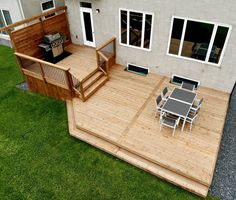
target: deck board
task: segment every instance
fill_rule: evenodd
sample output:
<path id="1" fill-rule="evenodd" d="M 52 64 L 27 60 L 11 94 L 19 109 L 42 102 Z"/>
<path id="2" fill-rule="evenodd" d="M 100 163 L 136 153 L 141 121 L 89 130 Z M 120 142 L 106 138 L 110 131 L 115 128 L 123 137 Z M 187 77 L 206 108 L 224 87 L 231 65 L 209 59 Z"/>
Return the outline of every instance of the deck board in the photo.
<path id="1" fill-rule="evenodd" d="M 190 133 L 188 123 L 182 133 L 180 127 L 173 138 L 171 134 L 172 130 L 165 128 L 160 132 L 160 126 L 157 118 L 154 117 L 155 111 L 155 98 L 165 86 L 172 89 L 176 86 L 169 83 L 169 79 L 155 74 L 151 74 L 146 77 L 140 76 L 123 71 L 122 67 L 117 65 L 111 69 L 111 79 L 88 101 L 83 103 L 78 99 L 73 100 L 76 126 L 110 142 L 119 146 L 143 158 L 179 174 L 209 187 L 211 183 L 224 124 L 228 103 L 229 95 L 222 92 L 201 87 L 197 92 L 197 98 L 204 97 L 204 102 L 197 120 Z"/>
<path id="2" fill-rule="evenodd" d="M 188 123 L 182 133 L 179 127 L 174 137 L 172 137 L 172 130 L 165 128 L 160 132 L 159 118 L 155 118 L 155 99 L 166 85 L 170 89 L 174 89 L 175 85 L 169 83 L 169 78 L 150 73 L 147 77 L 141 76 L 124 71 L 124 68 L 118 65 L 114 65 L 111 69 L 110 74 L 110 80 L 95 94 L 86 103 L 74 97 L 72 104 L 74 129 L 69 131 L 74 136 L 83 140 L 126 161 L 151 173 L 167 180 L 199 195 L 206 196 L 208 188 L 211 183 L 223 130 L 229 99 L 229 94 L 227 93 L 202 87 L 197 90 L 197 99 L 204 97 L 204 101 L 200 113 L 190 133 Z M 72 52 L 73 54 L 60 62 L 61 65 L 69 66 L 77 78 L 82 78 L 95 69 L 96 63 L 95 50 L 91 48 L 83 47 L 75 45 L 69 45 L 66 50 Z"/>
<path id="3" fill-rule="evenodd" d="M 71 136 L 75 137 L 100 149 L 117 157 L 135 166 L 152 174 L 168 181 L 176 185 L 180 185 L 183 188 L 198 195 L 205 197 L 207 195 L 208 187 L 200 184 L 177 174 L 167 169 L 157 165 L 134 154 L 123 149 L 100 138 L 90 134 L 85 131 L 82 131 L 76 128 L 75 120 L 74 115 L 73 105 L 71 101 L 67 101 L 67 109 L 68 115 L 69 131 Z"/>
<path id="4" fill-rule="evenodd" d="M 56 64 L 63 66 L 69 67 L 72 74 L 74 74 L 74 76 L 80 80 L 81 80 L 89 74 L 94 70 L 95 70 L 97 66 L 96 55 L 96 51 L 94 48 L 83 46 L 78 45 L 74 44 L 70 44 L 64 49 L 67 51 L 73 54 L 71 55 Z"/>

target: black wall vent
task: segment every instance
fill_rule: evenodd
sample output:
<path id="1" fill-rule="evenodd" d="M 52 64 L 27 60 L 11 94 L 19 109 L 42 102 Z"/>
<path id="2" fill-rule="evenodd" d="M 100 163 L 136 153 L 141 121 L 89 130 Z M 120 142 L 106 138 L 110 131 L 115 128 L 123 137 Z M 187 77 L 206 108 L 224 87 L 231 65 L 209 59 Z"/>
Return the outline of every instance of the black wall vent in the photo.
<path id="1" fill-rule="evenodd" d="M 128 63 L 127 66 L 127 71 L 141 75 L 145 75 L 144 76 L 148 74 L 149 72 L 149 68 L 141 66 L 136 65 L 134 64 Z"/>
<path id="2" fill-rule="evenodd" d="M 196 90 L 200 84 L 200 81 L 195 80 L 188 78 L 184 77 L 174 74 L 172 76 L 171 83 L 175 84 L 180 85 L 183 83 L 181 82 L 185 82 L 195 85 Z"/>

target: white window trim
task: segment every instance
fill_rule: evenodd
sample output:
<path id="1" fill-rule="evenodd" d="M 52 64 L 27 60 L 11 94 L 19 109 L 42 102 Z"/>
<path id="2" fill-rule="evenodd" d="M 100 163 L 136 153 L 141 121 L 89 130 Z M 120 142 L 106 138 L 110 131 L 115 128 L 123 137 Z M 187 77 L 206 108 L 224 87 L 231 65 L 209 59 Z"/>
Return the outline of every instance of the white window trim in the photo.
<path id="1" fill-rule="evenodd" d="M 230 37 L 232 28 L 232 25 L 221 23 L 214 22 L 210 21 L 200 20 L 189 18 L 176 16 L 172 16 L 171 23 L 171 28 L 170 28 L 168 44 L 167 49 L 167 55 L 169 56 L 183 59 L 193 61 L 200 63 L 207 64 L 214 66 L 220 67 L 223 59 L 226 48 L 228 44 L 228 41 Z M 207 61 L 197 60 L 197 59 L 181 56 L 181 55 L 184 39 L 185 34 L 186 30 L 186 25 L 188 20 L 197 22 L 213 24 L 214 26 L 210 41 L 207 53 L 206 58 L 205 60 L 208 60 L 210 55 L 210 52 L 212 48 L 214 41 L 216 33 L 218 26 L 221 26 L 229 28 L 225 41 L 221 54 L 218 64 Z M 185 20 L 184 21 L 183 29 L 181 37 L 180 45 L 178 55 L 172 54 L 169 53 L 170 44 L 171 40 L 172 29 L 173 29 L 174 18 L 181 19 Z"/>
<path id="2" fill-rule="evenodd" d="M 55 9 L 55 4 L 55 0 L 46 0 L 44 2 L 43 0 L 40 4 L 42 13 L 43 12 L 45 12 Z M 53 5 L 54 5 L 53 7 L 45 10 L 43 10 L 43 8 L 42 4 L 50 1 L 53 1 Z"/>
<path id="3" fill-rule="evenodd" d="M 135 10 L 122 8 L 119 8 L 119 15 L 118 13 L 119 19 L 119 43 L 121 46 L 130 47 L 136 49 L 144 50 L 147 51 L 151 51 L 152 45 L 153 32 L 154 20 L 154 13 L 150 12 L 147 12 Z M 129 29 L 129 21 L 130 16 L 129 13 L 131 12 L 135 12 L 140 13 L 143 15 L 143 19 L 144 21 L 146 17 L 146 13 L 147 14 L 152 16 L 151 33 L 150 38 L 150 42 L 149 49 L 141 47 L 133 46 L 134 45 L 129 45 L 129 31 L 127 31 L 127 40 L 127 44 L 121 43 L 121 11 L 127 11 L 127 30 Z M 145 25 L 145 21 L 142 24 L 142 33 L 141 46 L 143 46 L 144 34 Z"/>
<path id="4" fill-rule="evenodd" d="M 0 31 L 0 38 L 8 40 L 10 40 L 10 36 L 2 33 Z M 3 12 L 4 9 L 0 9 L 0 12 L 3 18 L 3 20 L 5 24 L 6 27 L 7 25 L 7 23 L 4 15 Z M 9 13 L 11 12 L 8 10 L 6 10 L 10 12 Z"/>

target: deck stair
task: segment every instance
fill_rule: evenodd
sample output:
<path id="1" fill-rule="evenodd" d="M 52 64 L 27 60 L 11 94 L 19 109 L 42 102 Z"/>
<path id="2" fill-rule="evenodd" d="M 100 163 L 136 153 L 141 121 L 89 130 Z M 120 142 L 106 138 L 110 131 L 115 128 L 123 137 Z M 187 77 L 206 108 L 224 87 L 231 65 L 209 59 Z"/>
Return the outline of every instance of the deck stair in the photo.
<path id="1" fill-rule="evenodd" d="M 80 83 L 75 85 L 74 88 L 75 91 L 77 96 L 78 97 L 84 101 L 85 101 L 89 98 L 105 84 L 109 79 L 108 75 L 102 70 L 102 69 L 98 68 L 95 70 L 81 81 Z M 82 87 L 83 92 L 81 92 L 81 85 Z"/>

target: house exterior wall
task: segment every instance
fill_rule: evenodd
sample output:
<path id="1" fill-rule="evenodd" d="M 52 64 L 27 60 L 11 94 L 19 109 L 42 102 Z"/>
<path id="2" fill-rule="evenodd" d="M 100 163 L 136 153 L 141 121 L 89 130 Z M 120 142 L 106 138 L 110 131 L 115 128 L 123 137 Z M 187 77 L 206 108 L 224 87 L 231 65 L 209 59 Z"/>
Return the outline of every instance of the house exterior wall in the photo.
<path id="1" fill-rule="evenodd" d="M 21 13 L 20 7 L 18 1 L 19 0 L 8 0 L 6 1 L 0 1 L 0 9 L 3 10 L 8 10 L 10 12 L 11 18 L 13 23 L 18 21 L 23 20 L 22 11 Z M 3 35 L 0 34 L 0 44 L 11 47 L 11 44 L 9 36 Z"/>
<path id="2" fill-rule="evenodd" d="M 41 6 L 41 2 L 45 2 L 45 0 L 21 0 L 22 7 L 25 17 L 25 18 L 29 18 L 33 16 L 38 15 L 42 13 Z M 54 0 L 55 4 L 55 6 L 56 8 L 62 6 L 66 5 L 65 4 L 64 0 Z"/>
<path id="3" fill-rule="evenodd" d="M 154 13 L 154 20 L 152 46 L 151 51 L 147 51 L 123 46 L 117 40 L 117 63 L 124 65 L 128 62 L 150 67 L 152 71 L 165 75 L 170 76 L 174 73 L 183 76 L 202 81 L 201 85 L 228 92 L 231 92 L 236 80 L 236 43 L 233 38 L 236 38 L 236 5 L 234 0 L 230 0 L 226 1 L 222 0 L 194 1 L 196 0 L 168 0 L 164 1 L 156 0 L 111 0 L 101 0 L 97 1 L 91 0 L 86 0 L 82 1 L 92 3 L 94 27 L 95 33 L 96 46 L 98 46 L 106 40 L 115 35 L 119 41 L 119 8 L 123 8 Z M 232 29 L 222 62 L 220 67 L 215 66 L 181 58 L 178 58 L 167 55 L 168 44 L 171 25 L 172 16 L 186 17 L 204 21 L 209 21 L 222 23 L 232 25 Z M 73 43 L 83 44 L 83 41 L 80 18 L 80 0 L 65 0 L 67 7 L 68 5 L 69 21 Z M 96 9 L 100 9 L 100 13 L 96 14 Z"/>

